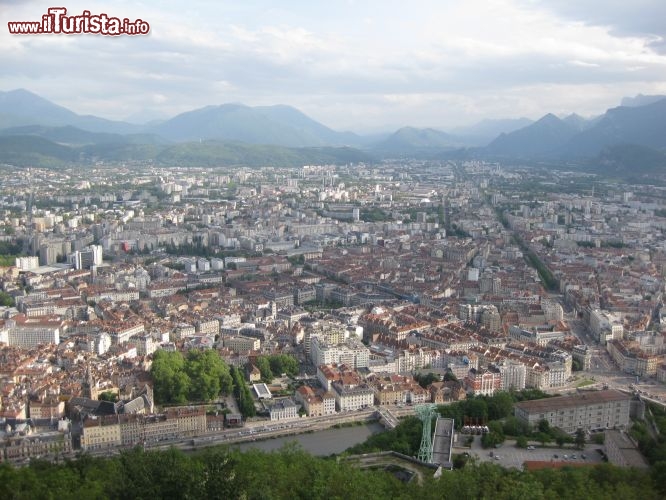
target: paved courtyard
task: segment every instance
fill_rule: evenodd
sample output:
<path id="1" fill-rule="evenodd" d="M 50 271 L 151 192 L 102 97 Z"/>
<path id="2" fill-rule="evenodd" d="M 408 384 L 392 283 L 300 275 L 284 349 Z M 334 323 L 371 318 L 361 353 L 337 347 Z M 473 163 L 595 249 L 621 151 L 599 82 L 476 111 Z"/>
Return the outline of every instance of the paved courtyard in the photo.
<path id="1" fill-rule="evenodd" d="M 507 467 L 522 469 L 524 461 L 569 462 L 579 464 L 583 463 L 594 464 L 603 462 L 602 456 L 596 449 L 603 449 L 603 445 L 587 444 L 584 450 L 578 450 L 573 448 L 543 447 L 535 443 L 531 443 L 536 449 L 530 450 L 516 447 L 514 440 L 507 440 L 499 448 L 489 449 L 482 448 L 480 436 L 476 436 L 471 449 L 462 447 L 454 447 L 453 453 L 461 453 L 468 452 L 480 462 L 492 462 Z M 583 454 L 587 458 L 582 458 Z"/>

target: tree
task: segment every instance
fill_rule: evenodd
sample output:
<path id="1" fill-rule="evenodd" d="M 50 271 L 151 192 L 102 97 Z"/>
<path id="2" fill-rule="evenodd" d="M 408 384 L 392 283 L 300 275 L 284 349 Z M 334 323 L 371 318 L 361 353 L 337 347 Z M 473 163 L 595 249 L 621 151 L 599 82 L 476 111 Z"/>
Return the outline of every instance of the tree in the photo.
<path id="1" fill-rule="evenodd" d="M 394 429 L 372 435 L 363 443 L 356 445 L 348 450 L 349 453 L 358 454 L 380 451 L 386 451 L 390 450 L 399 452 L 409 456 L 414 456 L 418 451 L 420 446 L 422 430 L 422 422 L 414 416 L 410 416 L 400 420 L 398 424 Z"/>
<path id="2" fill-rule="evenodd" d="M 521 435 L 522 436 L 518 436 L 516 440 L 516 447 L 521 448 L 527 448 L 528 444 L 528 441 L 526 437 Z"/>
<path id="3" fill-rule="evenodd" d="M 577 428 L 574 439 L 575 444 L 578 449 L 584 449 L 586 441 L 585 431 L 581 428 Z"/>
<path id="4" fill-rule="evenodd" d="M 245 418 L 255 416 L 256 412 L 252 395 L 239 369 L 235 366 L 231 368 L 231 375 L 233 382 L 233 387 L 234 395 L 236 398 L 240 412 Z"/>
<path id="5" fill-rule="evenodd" d="M 485 421 L 488 417 L 488 407 L 487 403 L 485 399 L 480 397 L 475 397 L 477 398 L 468 399 L 463 402 L 464 408 L 464 414 L 467 416 L 479 419 Z"/>
<path id="6" fill-rule="evenodd" d="M 232 390 L 232 382 L 229 368 L 216 351 L 210 350 L 193 350 L 189 351 L 186 358 L 179 352 L 167 352 L 162 349 L 155 352 L 151 369 L 151 374 L 153 378 L 155 399 L 159 404 L 168 403 L 182 404 L 191 401 L 207 401 L 216 398 L 220 393 L 229 394 Z"/>
<path id="7" fill-rule="evenodd" d="M 487 433 L 482 436 L 481 443 L 484 448 L 495 447 L 495 446 L 504 442 L 504 437 L 496 432 L 492 432 Z"/>
<path id="8" fill-rule="evenodd" d="M 421 387 L 426 388 L 435 381 L 439 381 L 440 379 L 438 375 L 432 372 L 426 374 L 418 373 L 413 376 L 417 382 Z"/>
<path id="9" fill-rule="evenodd" d="M 528 429 L 526 424 L 513 416 L 509 416 L 504 419 L 503 430 L 504 434 L 510 436 L 520 436 L 528 434 Z"/>
<path id="10" fill-rule="evenodd" d="M 488 399 L 488 416 L 490 420 L 499 420 L 512 415 L 513 405 L 513 399 L 509 393 L 504 391 L 498 392 Z"/>
<path id="11" fill-rule="evenodd" d="M 233 498 L 239 489 L 239 485 L 234 484 L 235 474 L 233 469 L 234 465 L 227 450 L 223 448 L 207 448 L 200 457 L 207 472 L 203 475 L 204 479 L 205 494 L 203 497 L 209 499 L 222 499 Z"/>
<path id="12" fill-rule="evenodd" d="M 620 468 L 609 464 L 581 468 L 545 469 L 530 472 L 503 468 L 493 463 L 476 463 L 472 458 L 463 466 L 462 460 L 454 460 L 462 468 L 444 474 L 437 480 L 424 474 L 422 481 L 401 482 L 383 470 L 361 470 L 344 460 L 331 460 L 314 457 L 292 444 L 270 453 L 254 449 L 243 452 L 222 447 L 186 454 L 174 448 L 163 451 L 144 451 L 140 447 L 122 452 L 117 456 L 95 458 L 85 454 L 76 460 L 55 465 L 43 460 L 33 460 L 26 466 L 14 467 L 7 463 L 0 463 L 0 499 L 62 498 L 162 499 L 199 498 L 214 499 L 237 498 L 292 498 L 296 499 L 363 498 L 373 499 L 394 498 L 416 498 L 423 500 L 448 498 L 539 499 L 571 498 L 584 499 L 618 498 L 625 499 L 662 499 L 666 493 L 666 463 L 657 462 L 650 471 Z M 399 448 L 407 455 L 413 455 L 419 446 L 421 435 L 421 421 L 409 416 L 393 430 L 372 435 L 366 442 L 356 446 L 352 453 Z"/>
<path id="13" fill-rule="evenodd" d="M 203 482 L 201 478 L 204 471 L 203 463 L 199 460 L 193 460 L 182 452 L 173 447 L 163 452 L 150 451 L 145 452 L 138 447 L 121 454 L 122 481 L 127 492 L 141 491 L 141 495 L 134 494 L 128 498 L 156 498 L 167 499 L 190 498 L 203 498 Z M 128 499 L 127 493 L 124 497 Z"/>
<path id="14" fill-rule="evenodd" d="M 154 394 L 156 402 L 160 404 L 167 403 L 171 403 L 182 404 L 187 402 L 191 382 L 187 374 L 184 369 L 185 364 L 185 360 L 180 352 L 168 352 L 160 349 L 155 352 L 151 369 L 151 373 L 154 383 Z"/>
<path id="15" fill-rule="evenodd" d="M 256 367 L 260 370 L 261 374 L 262 381 L 268 383 L 272 382 L 273 378 L 273 374 L 271 368 L 270 363 L 268 358 L 264 356 L 259 356 L 256 361 Z"/>
<path id="16" fill-rule="evenodd" d="M 274 376 L 278 376 L 284 373 L 292 377 L 298 375 L 299 371 L 299 365 L 297 359 L 291 355 L 281 354 L 268 356 L 271 370 Z"/>
<path id="17" fill-rule="evenodd" d="M 558 428 L 551 428 L 550 433 L 551 436 L 555 441 L 559 447 L 563 447 L 565 444 L 573 442 L 573 438 L 568 434 Z"/>
<path id="18" fill-rule="evenodd" d="M 0 306 L 9 307 L 13 307 L 15 304 L 14 298 L 9 294 L 3 291 L 0 291 Z"/>
<path id="19" fill-rule="evenodd" d="M 543 447 L 544 446 L 548 443 L 552 441 L 552 439 L 550 435 L 546 433 L 542 432 L 539 432 L 535 437 L 535 439 L 541 443 Z"/>
<path id="20" fill-rule="evenodd" d="M 104 401 L 115 402 L 118 400 L 118 395 L 116 392 L 110 391 L 105 391 L 101 393 L 100 393 L 98 397 L 98 400 Z"/>
<path id="21" fill-rule="evenodd" d="M 222 360 L 217 352 L 212 350 L 189 350 L 187 357 L 187 361 L 185 365 L 185 370 L 191 380 L 189 395 L 189 400 L 208 401 L 214 399 L 223 391 L 223 382 L 225 391 L 230 392 L 230 379 L 229 368 Z"/>
<path id="22" fill-rule="evenodd" d="M 538 422 L 537 427 L 539 432 L 543 433 L 550 434 L 551 431 L 549 422 L 545 419 L 542 419 Z"/>

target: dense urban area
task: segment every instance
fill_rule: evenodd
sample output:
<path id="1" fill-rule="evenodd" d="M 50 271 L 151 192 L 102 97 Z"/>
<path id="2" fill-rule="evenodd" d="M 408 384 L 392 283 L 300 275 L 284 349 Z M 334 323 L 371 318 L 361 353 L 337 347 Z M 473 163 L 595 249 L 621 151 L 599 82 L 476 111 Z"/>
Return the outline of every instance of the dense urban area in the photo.
<path id="1" fill-rule="evenodd" d="M 666 269 L 666 188 L 586 173 L 476 161 L 389 160 L 374 164 L 314 165 L 297 168 L 166 168 L 144 163 L 53 169 L 0 167 L 0 497 L 157 498 L 343 498 L 433 497 L 480 498 L 661 498 L 666 494 L 666 315 L 661 310 Z M 385 428 L 333 458 L 315 458 L 293 443 L 272 454 L 237 445 L 375 422 Z"/>

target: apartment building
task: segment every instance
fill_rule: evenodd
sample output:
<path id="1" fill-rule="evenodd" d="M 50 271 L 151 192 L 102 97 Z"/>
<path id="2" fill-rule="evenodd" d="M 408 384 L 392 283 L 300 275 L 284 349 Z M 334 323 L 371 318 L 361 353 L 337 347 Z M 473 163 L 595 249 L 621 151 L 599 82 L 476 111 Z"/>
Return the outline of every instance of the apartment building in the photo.
<path id="1" fill-rule="evenodd" d="M 510 389 L 521 390 L 525 388 L 526 384 L 526 368 L 524 364 L 510 360 L 506 360 L 498 366 L 500 374 L 500 389 L 505 391 Z"/>
<path id="2" fill-rule="evenodd" d="M 120 446 L 122 443 L 120 428 L 117 415 L 109 415 L 107 416 L 89 416 L 83 423 L 83 427 L 81 437 L 81 448 L 84 450 L 97 450 L 114 448 Z"/>
<path id="3" fill-rule="evenodd" d="M 476 395 L 481 395 L 492 396 L 495 392 L 500 390 L 501 386 L 501 375 L 498 369 L 480 370 L 470 369 L 464 380 L 464 384 L 466 389 Z"/>
<path id="4" fill-rule="evenodd" d="M 131 446 L 141 443 L 149 444 L 172 439 L 189 436 L 195 436 L 206 432 L 207 426 L 205 411 L 205 407 L 180 407 L 166 410 L 164 414 L 136 415 L 111 415 L 95 417 L 91 416 L 84 421 L 81 439 L 81 446 L 83 450 L 98 450 L 123 446 Z"/>
<path id="5" fill-rule="evenodd" d="M 317 366 L 327 364 L 343 364 L 355 368 L 368 368 L 370 359 L 370 352 L 368 348 L 359 341 L 355 339 L 348 339 L 344 344 L 329 344 L 323 339 L 316 337 L 311 342 L 311 358 L 313 363 Z"/>
<path id="6" fill-rule="evenodd" d="M 9 345 L 27 348 L 35 347 L 41 344 L 60 344 L 60 335 L 64 326 L 64 322 L 58 317 L 27 317 L 24 315 L 17 315 L 6 323 L 7 330 L 7 340 Z"/>
<path id="7" fill-rule="evenodd" d="M 290 420 L 299 418 L 298 411 L 298 407 L 290 398 L 285 398 L 274 402 L 269 409 L 270 419 L 272 421 Z"/>
<path id="8" fill-rule="evenodd" d="M 596 336 L 601 344 L 604 345 L 611 340 L 618 340 L 622 339 L 624 329 L 620 318 L 607 311 L 596 309 L 592 309 L 589 313 L 589 326 L 594 336 Z"/>
<path id="9" fill-rule="evenodd" d="M 324 406 L 322 398 L 317 395 L 311 387 L 305 385 L 298 388 L 295 394 L 295 400 L 300 403 L 308 416 L 315 417 L 324 415 Z"/>
<path id="10" fill-rule="evenodd" d="M 538 400 L 519 402 L 514 405 L 514 415 L 522 422 L 534 427 L 543 419 L 549 422 L 551 426 L 559 428 L 568 433 L 572 433 L 581 428 L 585 430 L 621 427 L 626 427 L 629 423 L 630 406 L 631 396 L 615 390 L 606 390 L 602 391 L 591 391 L 571 396 L 562 396 Z"/>
<path id="11" fill-rule="evenodd" d="M 354 411 L 372 406 L 374 403 L 374 391 L 369 387 L 364 385 L 358 386 L 347 386 L 340 382 L 333 382 L 333 392 L 335 396 L 337 407 L 339 411 Z"/>
<path id="12" fill-rule="evenodd" d="M 245 352 L 255 350 L 259 350 L 261 343 L 258 338 L 254 338 L 242 336 L 235 336 L 235 337 L 224 338 L 224 347 L 228 348 L 234 352 Z"/>
<path id="13" fill-rule="evenodd" d="M 644 377 L 656 376 L 657 372 L 657 367 L 666 360 L 666 355 L 662 354 L 649 354 L 640 349 L 636 344 L 620 340 L 610 340 L 607 345 L 608 352 L 619 368 L 625 372 Z"/>

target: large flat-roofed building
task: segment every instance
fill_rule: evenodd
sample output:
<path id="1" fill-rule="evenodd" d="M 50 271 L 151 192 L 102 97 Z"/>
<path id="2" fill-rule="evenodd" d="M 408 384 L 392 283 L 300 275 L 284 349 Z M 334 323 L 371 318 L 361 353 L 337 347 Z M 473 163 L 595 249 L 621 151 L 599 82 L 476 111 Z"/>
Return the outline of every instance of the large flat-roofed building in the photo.
<path id="1" fill-rule="evenodd" d="M 272 398 L 272 394 L 265 383 L 260 383 L 256 384 L 253 384 L 253 388 L 259 399 L 270 399 Z"/>
<path id="2" fill-rule="evenodd" d="M 42 344 L 60 344 L 60 334 L 64 326 L 64 322 L 61 318 L 54 316 L 34 318 L 23 315 L 17 315 L 7 323 L 8 329 L 8 334 L 7 336 L 8 344 L 24 348 L 32 348 Z"/>
<path id="3" fill-rule="evenodd" d="M 261 341 L 257 338 L 248 337 L 242 336 L 233 336 L 235 337 L 224 338 L 224 346 L 231 350 L 235 352 L 244 352 L 252 350 L 259 350 L 261 345 Z"/>
<path id="4" fill-rule="evenodd" d="M 366 346 L 356 339 L 349 339 L 343 344 L 329 344 L 323 339 L 316 337 L 312 339 L 311 348 L 311 358 L 315 366 L 330 364 L 345 364 L 356 369 L 359 368 L 366 368 L 369 366 L 370 352 Z"/>
<path id="5" fill-rule="evenodd" d="M 521 421 L 533 427 L 537 425 L 540 420 L 545 419 L 551 426 L 559 428 L 568 433 L 574 433 L 579 427 L 585 430 L 596 429 L 602 429 L 628 426 L 630 419 L 630 406 L 631 396 L 615 390 L 606 390 L 602 391 L 591 391 L 571 396 L 562 396 L 538 400 L 519 402 L 514 405 L 514 415 Z"/>

